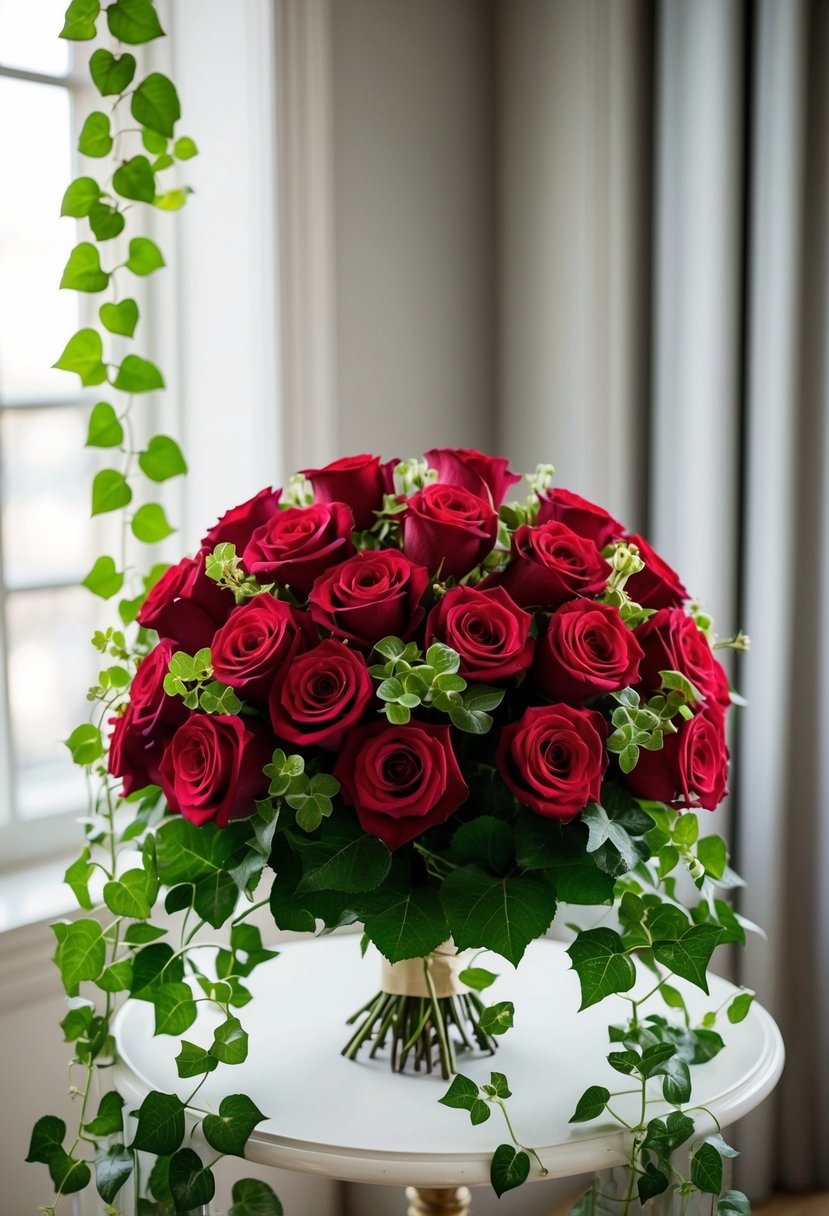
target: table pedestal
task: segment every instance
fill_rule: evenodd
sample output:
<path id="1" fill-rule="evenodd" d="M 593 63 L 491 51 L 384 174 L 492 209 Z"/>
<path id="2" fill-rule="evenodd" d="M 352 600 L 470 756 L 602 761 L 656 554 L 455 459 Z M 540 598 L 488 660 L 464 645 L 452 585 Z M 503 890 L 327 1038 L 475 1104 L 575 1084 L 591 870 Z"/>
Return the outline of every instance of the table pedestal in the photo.
<path id="1" fill-rule="evenodd" d="M 456 1188 L 428 1188 L 406 1187 L 406 1197 L 409 1203 L 407 1216 L 469 1216 L 471 1200 L 470 1189 L 464 1186 Z"/>

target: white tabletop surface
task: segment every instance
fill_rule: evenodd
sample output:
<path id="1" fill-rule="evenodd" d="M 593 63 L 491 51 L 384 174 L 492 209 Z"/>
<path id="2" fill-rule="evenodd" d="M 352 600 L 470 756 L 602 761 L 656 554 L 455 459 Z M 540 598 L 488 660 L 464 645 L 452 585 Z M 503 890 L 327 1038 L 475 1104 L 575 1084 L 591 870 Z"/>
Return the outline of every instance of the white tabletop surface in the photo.
<path id="1" fill-rule="evenodd" d="M 246 1064 L 216 1069 L 199 1092 L 199 1106 L 215 1106 L 226 1093 L 246 1092 L 269 1118 L 250 1137 L 248 1159 L 270 1165 L 352 1181 L 425 1186 L 481 1185 L 488 1182 L 491 1152 L 509 1137 L 497 1108 L 488 1121 L 473 1128 L 466 1113 L 437 1104 L 449 1084 L 439 1076 L 391 1073 L 387 1058 L 347 1060 L 339 1054 L 350 1032 L 344 1023 L 378 988 L 379 957 L 371 951 L 361 960 L 358 936 L 342 934 L 284 945 L 280 957 L 261 966 L 248 981 L 256 1000 L 237 1012 L 251 1039 Z M 478 960 L 500 976 L 485 995 L 489 1002 L 508 999 L 516 1003 L 515 1027 L 502 1037 L 496 1057 L 459 1053 L 458 1069 L 477 1081 L 487 1082 L 492 1068 L 507 1074 L 513 1093 L 508 1105 L 517 1136 L 537 1150 L 553 1178 L 616 1166 L 624 1160 L 624 1142 L 619 1127 L 608 1120 L 570 1126 L 568 1121 L 582 1092 L 593 1083 L 614 1090 L 630 1087 L 607 1064 L 607 1025 L 629 1016 L 630 1004 L 615 996 L 579 1014 L 579 986 L 562 943 L 544 940 L 531 944 L 518 970 L 491 954 Z M 753 1108 L 773 1089 L 783 1067 L 784 1051 L 775 1022 L 755 1002 L 745 1022 L 733 1027 L 723 1015 L 717 1026 L 728 1048 L 712 1061 L 692 1068 L 693 1103 L 708 1106 L 725 1127 Z M 150 1088 L 187 1097 L 196 1082 L 177 1078 L 178 1037 L 153 1036 L 153 1006 L 133 1001 L 117 1016 L 116 1033 L 120 1055 L 116 1082 L 128 1101 L 138 1104 Z M 721 1005 L 733 989 L 726 981 L 712 976 L 710 997 L 678 980 L 695 1018 Z M 199 1020 L 183 1037 L 207 1046 L 221 1017 L 202 1004 Z M 634 1098 L 619 1098 L 613 1105 L 635 1120 Z M 714 1127 L 708 1116 L 698 1115 L 697 1127 L 705 1135 Z M 658 1100 L 648 1107 L 652 1117 L 664 1109 Z M 646 1009 L 666 1012 L 657 997 Z"/>

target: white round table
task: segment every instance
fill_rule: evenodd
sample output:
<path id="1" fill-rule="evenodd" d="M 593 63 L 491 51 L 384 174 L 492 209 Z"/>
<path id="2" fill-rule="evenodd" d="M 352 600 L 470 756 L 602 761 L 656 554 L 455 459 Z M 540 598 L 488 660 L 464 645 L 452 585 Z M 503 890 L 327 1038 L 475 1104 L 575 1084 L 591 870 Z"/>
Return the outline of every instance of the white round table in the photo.
<path id="1" fill-rule="evenodd" d="M 250 1136 L 247 1158 L 267 1165 L 344 1180 L 430 1188 L 454 1188 L 487 1184 L 493 1148 L 509 1139 L 497 1108 L 487 1122 L 473 1127 L 466 1113 L 437 1103 L 449 1084 L 439 1076 L 391 1073 L 387 1057 L 347 1061 L 340 1053 L 349 1035 L 346 1019 L 378 989 L 379 957 L 372 950 L 361 960 L 358 936 L 342 934 L 283 945 L 280 957 L 260 967 L 248 982 L 256 999 L 238 1012 L 251 1038 L 247 1062 L 209 1075 L 199 1094 L 199 1106 L 215 1106 L 227 1092 L 245 1092 L 269 1118 Z M 630 1004 L 615 996 L 579 1014 L 579 986 L 562 943 L 544 939 L 531 945 L 517 970 L 495 955 L 482 955 L 479 963 L 500 975 L 485 995 L 488 1002 L 511 999 L 516 1006 L 515 1026 L 502 1037 L 496 1057 L 459 1053 L 458 1069 L 475 1080 L 486 1083 L 493 1068 L 506 1074 L 513 1092 L 508 1109 L 519 1140 L 537 1150 L 551 1178 L 569 1176 L 612 1167 L 626 1161 L 624 1133 L 611 1121 L 572 1125 L 568 1122 L 579 1097 L 590 1084 L 625 1089 L 624 1079 L 607 1066 L 607 1025 L 629 1017 Z M 693 1103 L 707 1106 L 724 1127 L 750 1111 L 772 1090 L 782 1070 L 784 1054 L 780 1033 L 770 1015 L 755 1002 L 744 1022 L 733 1027 L 723 1015 L 717 1026 L 728 1047 L 716 1059 L 692 1069 Z M 147 1002 L 131 1002 L 116 1018 L 117 1086 L 128 1101 L 139 1103 L 150 1089 L 187 1096 L 194 1082 L 179 1080 L 175 1063 L 179 1038 L 153 1035 L 154 1008 Z M 721 1006 L 735 989 L 726 981 L 712 976 L 710 996 L 678 980 L 694 1018 Z M 208 1046 L 221 1016 L 203 1004 L 197 1023 L 185 1035 Z M 616 1099 L 615 1109 L 637 1121 L 633 1097 Z M 711 1119 L 697 1112 L 697 1130 L 706 1135 L 715 1127 Z M 413 1195 L 411 1211 L 464 1211 L 466 1207 L 419 1207 Z M 657 997 L 646 1009 L 666 1012 Z M 657 1116 L 664 1108 L 656 1101 L 649 1109 Z M 541 1176 L 534 1162 L 531 1179 Z"/>

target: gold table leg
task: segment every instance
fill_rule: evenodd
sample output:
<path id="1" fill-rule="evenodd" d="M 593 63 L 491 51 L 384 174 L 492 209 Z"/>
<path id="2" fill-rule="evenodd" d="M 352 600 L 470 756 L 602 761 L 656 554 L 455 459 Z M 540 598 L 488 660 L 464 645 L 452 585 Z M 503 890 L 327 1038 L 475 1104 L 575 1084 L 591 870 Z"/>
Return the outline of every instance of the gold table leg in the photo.
<path id="1" fill-rule="evenodd" d="M 469 1216 L 472 1195 L 466 1186 L 455 1188 L 420 1188 L 410 1187 L 406 1188 L 406 1197 L 409 1203 L 407 1216 Z"/>

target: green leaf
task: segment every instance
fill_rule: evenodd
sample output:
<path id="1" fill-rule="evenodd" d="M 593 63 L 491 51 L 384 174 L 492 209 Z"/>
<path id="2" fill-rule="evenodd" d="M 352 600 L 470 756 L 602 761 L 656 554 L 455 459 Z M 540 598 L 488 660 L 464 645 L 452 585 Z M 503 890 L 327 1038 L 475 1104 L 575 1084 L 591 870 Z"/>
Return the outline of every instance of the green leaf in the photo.
<path id="1" fill-rule="evenodd" d="M 182 1039 L 180 1052 L 176 1057 L 176 1061 L 179 1078 L 189 1078 L 211 1072 L 218 1066 L 219 1061 L 207 1051 L 199 1045 Z"/>
<path id="2" fill-rule="evenodd" d="M 135 538 L 142 542 L 150 544 L 158 542 L 164 539 L 175 531 L 168 522 L 163 507 L 155 503 L 149 503 L 141 506 L 136 512 L 131 521 L 131 529 Z"/>
<path id="3" fill-rule="evenodd" d="M 156 192 L 155 185 L 155 177 L 148 158 L 141 153 L 122 164 L 115 172 L 112 180 L 113 188 L 118 194 L 127 199 L 144 202 L 152 202 Z"/>
<path id="4" fill-rule="evenodd" d="M 149 1152 L 159 1156 L 167 1156 L 175 1152 L 182 1143 L 185 1133 L 185 1106 L 177 1095 L 151 1091 L 145 1098 L 135 1115 L 137 1122 L 137 1130 L 131 1147 L 137 1150 Z"/>
<path id="5" fill-rule="evenodd" d="M 87 1163 L 73 1158 L 61 1150 L 49 1161 L 49 1172 L 55 1188 L 65 1195 L 76 1193 L 85 1189 L 91 1178 L 91 1173 Z"/>
<path id="6" fill-rule="evenodd" d="M 477 870 L 462 868 L 454 871 L 442 884 L 440 896 L 453 939 L 458 949 L 486 947 L 500 954 L 515 965 L 519 963 L 529 943 L 546 932 L 554 916 L 556 904 L 553 886 L 542 879 L 520 876 L 496 879 Z"/>
<path id="7" fill-rule="evenodd" d="M 197 1153 L 190 1149 L 182 1149 L 172 1156 L 169 1167 L 169 1184 L 177 1213 L 190 1213 L 192 1209 L 201 1207 L 209 1203 L 215 1193 L 215 1181 L 211 1170 L 203 1164 Z"/>
<path id="8" fill-rule="evenodd" d="M 707 994 L 708 988 L 706 971 L 712 955 L 722 936 L 722 930 L 718 927 L 706 924 L 690 927 L 676 942 L 655 942 L 653 951 L 655 960 L 671 971 L 699 987 Z"/>
<path id="9" fill-rule="evenodd" d="M 737 1024 L 745 1019 L 753 1002 L 755 993 L 751 992 L 741 992 L 732 1000 L 727 1009 L 727 1016 L 730 1023 Z"/>
<path id="10" fill-rule="evenodd" d="M 95 868 L 89 863 L 90 851 L 85 846 L 80 856 L 67 869 L 64 876 L 64 882 L 71 888 L 80 907 L 92 911 L 93 903 L 89 893 L 89 882 Z"/>
<path id="11" fill-rule="evenodd" d="M 682 847 L 689 847 L 697 841 L 699 830 L 698 820 L 694 814 L 687 811 L 679 816 L 674 827 L 673 836 L 675 842 Z"/>
<path id="12" fill-rule="evenodd" d="M 179 446 L 173 439 L 163 435 L 155 435 L 150 439 L 146 450 L 139 454 L 138 462 L 141 469 L 151 481 L 161 482 L 187 472 L 187 466 Z"/>
<path id="13" fill-rule="evenodd" d="M 100 158 L 108 155 L 112 149 L 113 141 L 110 131 L 110 121 L 107 115 L 99 111 L 94 111 L 87 116 L 79 137 L 78 149 L 82 155 L 94 158 Z"/>
<path id="14" fill-rule="evenodd" d="M 68 40 L 79 41 L 90 40 L 96 37 L 96 23 L 100 10 L 99 0 L 71 0 L 65 14 L 65 21 L 59 37 Z"/>
<path id="15" fill-rule="evenodd" d="M 83 1128 L 93 1136 L 98 1137 L 120 1134 L 123 1129 L 123 1118 L 122 1113 L 124 1101 L 121 1095 L 113 1090 L 104 1094 L 100 1101 L 96 1116 L 88 1123 Z"/>
<path id="16" fill-rule="evenodd" d="M 668 1061 L 664 1066 L 662 1090 L 665 1100 L 674 1105 L 682 1105 L 689 1101 L 691 1093 L 691 1083 L 689 1066 L 686 1060 L 677 1056 Z"/>
<path id="17" fill-rule="evenodd" d="M 465 706 L 452 705 L 449 711 L 450 720 L 455 727 L 462 732 L 477 735 L 487 734 L 492 724 L 492 719 L 490 715 L 484 712 L 468 710 Z"/>
<path id="18" fill-rule="evenodd" d="M 99 315 L 102 323 L 109 332 L 129 337 L 133 336 L 139 317 L 139 310 L 135 300 L 128 298 L 116 304 L 110 303 L 104 303 L 99 310 Z"/>
<path id="19" fill-rule="evenodd" d="M 377 837 L 365 834 L 356 824 L 344 820 L 340 822 L 329 821 L 321 828 L 321 840 L 303 845 L 300 851 L 303 867 L 303 877 L 297 888 L 299 892 L 332 890 L 350 893 L 368 891 L 379 886 L 387 876 L 391 863 L 391 853 Z"/>
<path id="20" fill-rule="evenodd" d="M 697 846 L 697 857 L 705 868 L 707 874 L 716 880 L 721 879 L 725 872 L 728 860 L 725 841 L 720 836 L 706 836 L 699 840 Z"/>
<path id="21" fill-rule="evenodd" d="M 101 269 L 98 248 L 89 242 L 81 242 L 71 252 L 59 285 L 61 289 L 70 289 L 83 292 L 94 293 L 104 290 L 109 283 L 110 275 Z"/>
<path id="22" fill-rule="evenodd" d="M 89 723 L 84 723 L 75 728 L 66 741 L 66 745 L 69 749 L 74 763 L 82 766 L 86 766 L 93 763 L 104 755 L 104 746 L 100 730 L 96 725 Z"/>
<path id="23" fill-rule="evenodd" d="M 580 932 L 567 951 L 580 980 L 582 1000 L 580 1009 L 584 1009 L 600 1001 L 610 994 L 625 992 L 634 986 L 636 975 L 634 964 L 626 954 L 622 938 L 614 931 L 603 927 Z"/>
<path id="24" fill-rule="evenodd" d="M 503 1034 L 509 1029 L 513 1027 L 515 1009 L 512 1001 L 501 1001 L 486 1008 L 481 1012 L 479 1022 L 481 1028 L 486 1034 L 494 1036 Z"/>
<path id="25" fill-rule="evenodd" d="M 506 1192 L 523 1184 L 529 1175 L 530 1167 L 530 1159 L 527 1153 L 509 1144 L 501 1144 L 496 1149 L 491 1162 L 490 1171 L 490 1178 L 492 1186 L 499 1198 Z"/>
<path id="26" fill-rule="evenodd" d="M 465 969 L 459 973 L 458 977 L 459 981 L 468 987 L 477 991 L 482 991 L 489 987 L 498 978 L 496 974 L 489 971 L 483 968 L 475 967 Z"/>
<path id="27" fill-rule="evenodd" d="M 741 1192 L 734 1190 L 730 1190 L 718 1200 L 718 1216 L 751 1216 L 751 1204 L 747 1197 Z"/>
<path id="28" fill-rule="evenodd" d="M 202 878 L 226 869 L 237 846 L 231 829 L 219 829 L 212 821 L 199 827 L 180 817 L 176 817 L 163 823 L 156 833 L 157 855 L 160 880 L 166 885 L 171 886 L 183 882 L 195 882 Z"/>
<path id="29" fill-rule="evenodd" d="M 107 1149 L 98 1151 L 95 1158 L 96 1187 L 101 1198 L 108 1204 L 112 1204 L 116 1196 L 133 1171 L 134 1161 L 134 1154 L 122 1144 L 115 1144 Z"/>
<path id="30" fill-rule="evenodd" d="M 151 0 L 117 0 L 107 8 L 107 21 L 110 32 L 117 40 L 132 45 L 143 44 L 163 35 L 164 33 Z"/>
<path id="31" fill-rule="evenodd" d="M 155 242 L 146 237 L 136 237 L 130 240 L 129 249 L 129 256 L 125 267 L 138 276 L 146 276 L 165 266 L 164 258 Z"/>
<path id="32" fill-rule="evenodd" d="M 605 1087 L 591 1086 L 586 1090 L 577 1103 L 575 1111 L 569 1122 L 573 1123 L 590 1121 L 599 1117 L 603 1112 L 611 1094 Z"/>
<path id="33" fill-rule="evenodd" d="M 436 889 L 429 887 L 413 887 L 404 875 L 393 873 L 392 878 L 374 891 L 370 892 L 361 902 L 365 909 L 364 924 L 366 934 L 390 963 L 409 958 L 422 958 L 443 943 L 449 936 L 448 926 Z"/>
<path id="34" fill-rule="evenodd" d="M 38 1119 L 34 1126 L 31 1136 L 28 1154 L 25 1160 L 29 1163 L 40 1163 L 48 1165 L 54 1156 L 62 1150 L 63 1141 L 66 1133 L 66 1126 L 64 1121 L 55 1116 L 47 1115 Z"/>
<path id="35" fill-rule="evenodd" d="M 491 1072 L 490 1077 L 490 1084 L 488 1088 L 496 1096 L 502 1099 L 507 1099 L 512 1096 L 506 1076 L 500 1072 Z"/>
<path id="36" fill-rule="evenodd" d="M 644 1205 L 652 1198 L 668 1189 L 668 1177 L 652 1163 L 648 1162 L 645 1167 L 645 1171 L 637 1180 L 637 1187 L 640 1203 Z"/>
<path id="37" fill-rule="evenodd" d="M 88 216 L 90 227 L 97 241 L 103 241 L 115 238 L 122 232 L 125 226 L 125 217 L 116 206 L 101 202 L 93 204 Z"/>
<path id="38" fill-rule="evenodd" d="M 656 1043 L 647 1047 L 643 1053 L 639 1069 L 642 1078 L 648 1078 L 663 1073 L 666 1062 L 674 1058 L 677 1053 L 677 1046 L 672 1043 Z"/>
<path id="39" fill-rule="evenodd" d="M 683 1112 L 673 1111 L 664 1119 L 655 1117 L 647 1125 L 647 1134 L 642 1148 L 650 1150 L 666 1160 L 670 1158 L 671 1154 L 694 1134 L 695 1129 L 693 1120 Z"/>
<path id="40" fill-rule="evenodd" d="M 195 885 L 193 896 L 193 906 L 197 914 L 215 928 L 219 928 L 232 914 L 238 901 L 239 891 L 233 876 L 225 872 L 218 872 L 200 879 Z"/>
<path id="41" fill-rule="evenodd" d="M 146 128 L 141 131 L 142 142 L 146 150 L 155 156 L 167 153 L 168 139 L 163 135 L 149 128 Z"/>
<path id="42" fill-rule="evenodd" d="M 89 61 L 90 74 L 100 94 L 104 96 L 114 96 L 123 93 L 132 81 L 135 72 L 136 60 L 131 54 L 127 53 L 117 57 L 107 50 L 100 48 L 94 52 Z"/>
<path id="43" fill-rule="evenodd" d="M 440 1103 L 450 1108 L 471 1110 L 473 1105 L 479 1098 L 479 1086 L 463 1074 L 457 1073 L 454 1077 L 447 1092 L 439 1099 Z"/>
<path id="44" fill-rule="evenodd" d="M 723 1172 L 722 1158 L 713 1145 L 705 1142 L 694 1153 L 691 1160 L 691 1179 L 696 1187 L 703 1192 L 718 1196 L 722 1188 Z"/>
<path id="45" fill-rule="evenodd" d="M 147 76 L 133 93 L 131 104 L 131 113 L 138 123 L 166 137 L 172 137 L 174 126 L 181 116 L 179 99 L 173 83 L 165 76 L 156 72 Z"/>
<path id="46" fill-rule="evenodd" d="M 123 873 L 119 879 L 107 882 L 104 887 L 103 896 L 105 904 L 114 914 L 137 920 L 147 919 L 151 915 L 153 891 L 151 882 L 145 870 L 136 868 Z"/>
<path id="47" fill-rule="evenodd" d="M 155 1034 L 179 1035 L 188 1029 L 196 1020 L 197 1008 L 192 991 L 188 984 L 181 982 L 161 983 L 152 996 L 155 1013 Z"/>
<path id="48" fill-rule="evenodd" d="M 206 1115 L 202 1125 L 202 1131 L 209 1145 L 218 1152 L 242 1157 L 247 1140 L 257 1124 L 267 1118 L 245 1094 L 234 1094 L 221 1099 L 218 1115 Z"/>
<path id="49" fill-rule="evenodd" d="M 167 931 L 159 927 L 148 924 L 137 923 L 129 926 L 124 935 L 124 941 L 129 944 L 134 944 L 138 945 L 152 942 L 165 935 Z"/>
<path id="50" fill-rule="evenodd" d="M 594 853 L 606 843 L 610 843 L 618 853 L 627 871 L 633 869 L 641 859 L 641 855 L 627 830 L 619 823 L 609 816 L 605 808 L 597 803 L 589 803 L 582 812 L 581 820 L 588 825 L 589 839 L 587 846 L 588 853 Z"/>
<path id="51" fill-rule="evenodd" d="M 230 1065 L 242 1064 L 248 1055 L 248 1034 L 242 1027 L 238 1018 L 231 1016 L 215 1030 L 213 1043 L 210 1049 L 210 1054 L 223 1063 Z"/>
<path id="52" fill-rule="evenodd" d="M 74 372 L 79 375 L 82 385 L 90 386 L 102 383 L 106 378 L 106 367 L 103 361 L 103 346 L 100 334 L 95 330 L 86 328 L 77 332 L 69 341 L 60 357 L 53 366 L 59 369 Z"/>
<path id="53" fill-rule="evenodd" d="M 132 492 L 122 472 L 112 469 L 103 469 L 98 472 L 93 480 L 92 493 L 92 508 L 91 512 L 93 516 L 116 510 L 128 504 L 132 498 Z"/>
<path id="54" fill-rule="evenodd" d="M 493 874 L 502 874 L 513 866 L 515 861 L 512 827 L 504 821 L 491 816 L 480 816 L 459 827 L 452 837 L 452 850 L 462 862 L 476 864 Z"/>
<path id="55" fill-rule="evenodd" d="M 164 380 L 159 370 L 152 362 L 135 355 L 127 355 L 123 360 L 118 370 L 114 384 L 115 388 L 128 393 L 137 393 L 151 391 L 164 388 Z"/>
<path id="56" fill-rule="evenodd" d="M 72 995 L 82 981 L 95 981 L 100 975 L 106 962 L 106 947 L 101 928 L 97 921 L 90 919 L 79 919 L 69 923 L 59 923 L 52 926 L 58 943 L 55 958 L 66 991 Z"/>
<path id="57" fill-rule="evenodd" d="M 130 991 L 131 996 L 135 999 L 152 1001 L 154 992 L 165 982 L 181 982 L 184 973 L 182 957 L 175 957 L 172 948 L 166 943 L 155 943 L 147 946 L 135 955 L 133 965 L 133 981 Z"/>
<path id="58" fill-rule="evenodd" d="M 227 1216 L 283 1216 L 283 1206 L 268 1184 L 256 1179 L 243 1179 L 234 1184 L 232 1191 L 233 1204 Z"/>
<path id="59" fill-rule="evenodd" d="M 173 146 L 173 152 L 176 158 L 180 160 L 187 160 L 193 158 L 199 153 L 196 144 L 191 138 L 184 136 L 176 140 Z"/>
<path id="60" fill-rule="evenodd" d="M 81 177 L 74 180 L 64 193 L 60 212 L 61 216 L 68 216 L 77 218 L 88 216 L 93 205 L 99 200 L 101 192 L 97 182 L 90 177 Z"/>
<path id="61" fill-rule="evenodd" d="M 108 402 L 99 402 L 93 408 L 89 420 L 86 446 L 105 448 L 120 446 L 123 441 L 124 431 L 113 407 Z"/>

